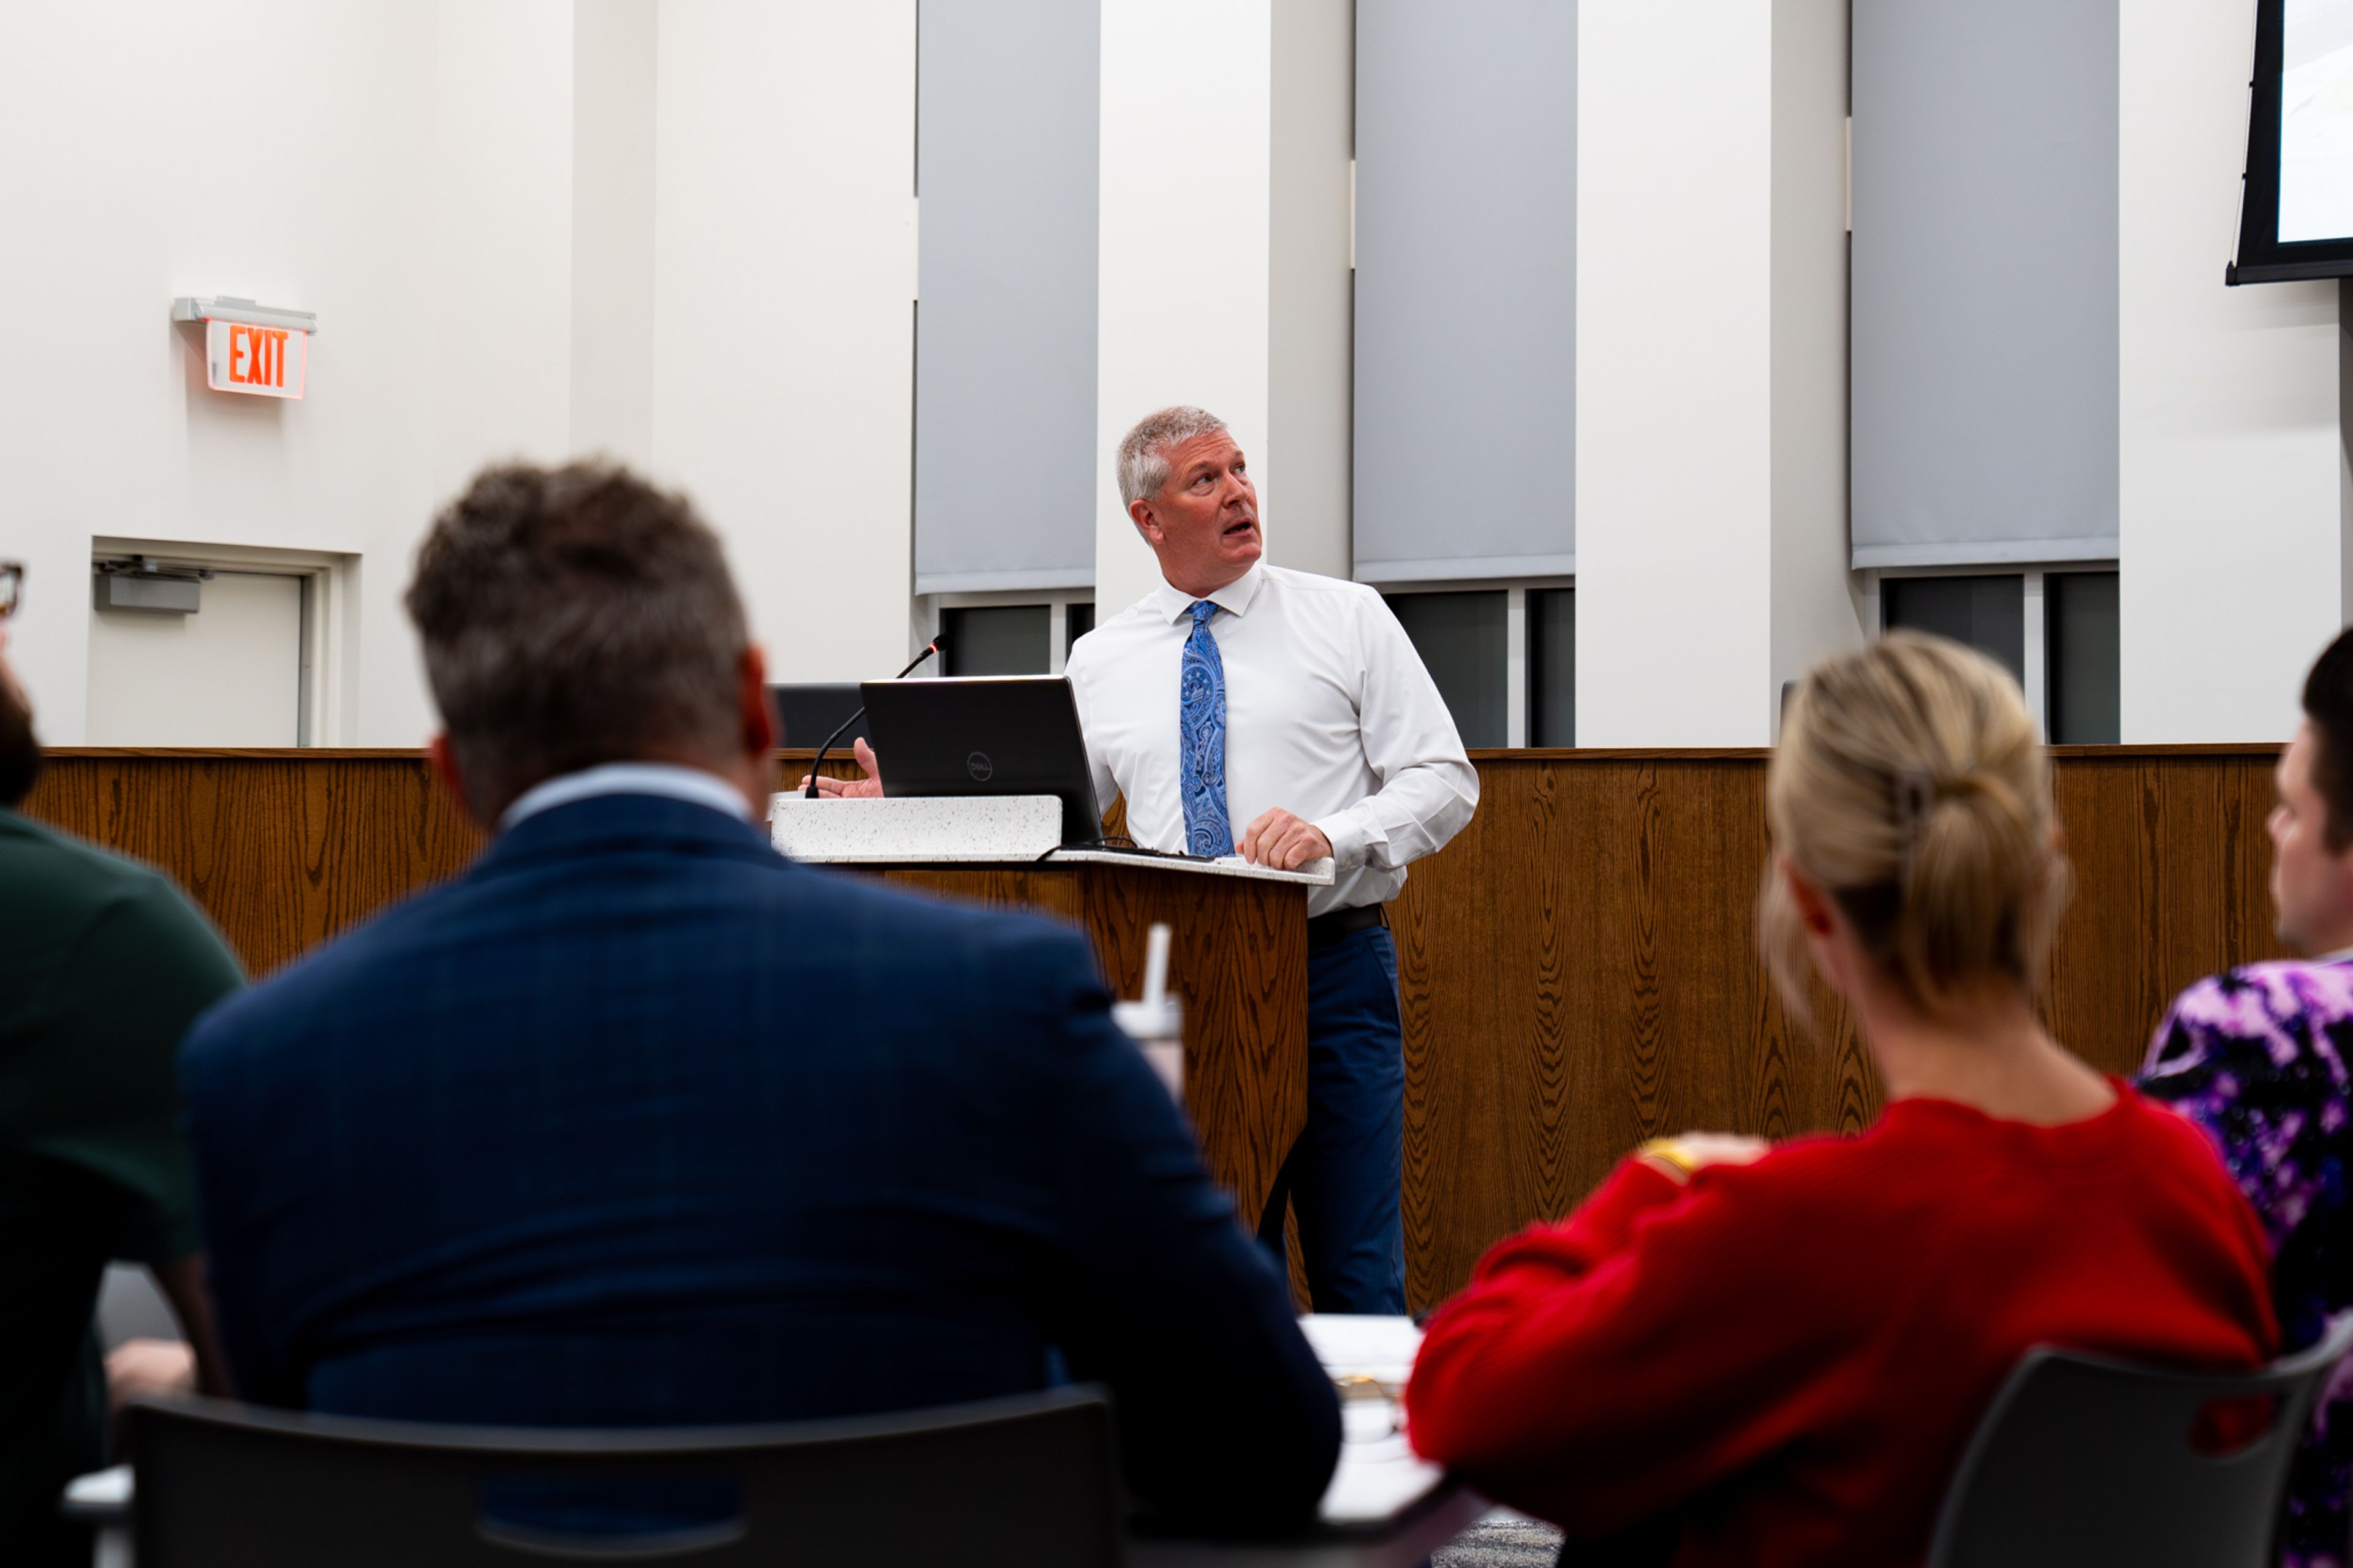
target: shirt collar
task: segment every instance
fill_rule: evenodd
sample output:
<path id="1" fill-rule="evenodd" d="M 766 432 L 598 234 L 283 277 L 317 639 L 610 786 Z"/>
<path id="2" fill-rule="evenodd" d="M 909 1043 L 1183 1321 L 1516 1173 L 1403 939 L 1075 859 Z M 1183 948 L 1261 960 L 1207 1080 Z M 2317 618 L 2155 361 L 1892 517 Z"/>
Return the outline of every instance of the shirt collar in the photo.
<path id="1" fill-rule="evenodd" d="M 1253 563 L 1239 579 L 1202 597 L 1236 616 L 1245 615 L 1264 582 L 1264 563 L 1262 560 Z M 1172 624 L 1187 617 L 1198 597 L 1185 594 L 1163 579 L 1154 593 L 1153 605 Z"/>
<path id="2" fill-rule="evenodd" d="M 586 798 L 614 795 L 638 795 L 671 798 L 711 808 L 748 823 L 755 820 L 742 792 L 710 772 L 681 765 L 649 762 L 607 763 L 542 782 L 516 799 L 502 814 L 498 826 L 501 833 L 537 814 Z"/>

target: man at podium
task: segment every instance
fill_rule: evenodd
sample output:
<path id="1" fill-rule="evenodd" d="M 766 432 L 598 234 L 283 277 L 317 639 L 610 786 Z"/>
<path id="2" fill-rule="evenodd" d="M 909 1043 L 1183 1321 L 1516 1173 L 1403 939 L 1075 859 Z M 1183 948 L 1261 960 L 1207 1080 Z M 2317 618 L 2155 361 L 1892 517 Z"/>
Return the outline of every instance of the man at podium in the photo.
<path id="1" fill-rule="evenodd" d="M 1146 416 L 1120 443 L 1117 466 L 1123 502 L 1161 565 L 1161 585 L 1077 642 L 1068 663 L 1100 798 L 1124 794 L 1130 834 L 1140 845 L 1293 868 L 1329 856 L 1335 880 L 1309 895 L 1309 1112 L 1305 1129 L 1279 1176 L 1260 1228 L 1262 1240 L 1281 1249 L 1286 1198 L 1293 1205 L 1314 1304 L 1322 1312 L 1403 1313 L 1401 1218 L 1403 1063 L 1394 949 L 1382 907 L 1402 889 L 1408 863 L 1442 847 L 1473 815 L 1479 786 L 1448 710 L 1402 627 L 1371 587 L 1266 564 L 1255 488 L 1225 422 L 1199 408 L 1176 406 Z"/>
<path id="2" fill-rule="evenodd" d="M 1479 786 L 1448 710 L 1403 629 L 1370 586 L 1267 565 L 1254 484 L 1225 422 L 1199 408 L 1176 405 L 1147 416 L 1120 442 L 1117 467 L 1123 500 L 1139 532 L 1159 559 L 1162 584 L 1078 641 L 1067 661 L 1100 801 L 1124 795 L 1130 836 L 1145 847 L 1293 868 L 1330 857 L 1335 881 L 1309 898 L 1309 1105 L 1306 1127 L 1282 1168 L 1259 1226 L 1262 1241 L 1281 1253 L 1286 1204 L 1294 1206 L 1313 1302 L 1319 1312 L 1400 1313 L 1405 1310 L 1400 1215 L 1403 1070 L 1395 952 L 1381 907 L 1402 889 L 1409 863 L 1442 847 L 1473 815 Z M 867 780 L 819 783 L 828 795 L 880 795 L 871 752 L 860 745 Z"/>

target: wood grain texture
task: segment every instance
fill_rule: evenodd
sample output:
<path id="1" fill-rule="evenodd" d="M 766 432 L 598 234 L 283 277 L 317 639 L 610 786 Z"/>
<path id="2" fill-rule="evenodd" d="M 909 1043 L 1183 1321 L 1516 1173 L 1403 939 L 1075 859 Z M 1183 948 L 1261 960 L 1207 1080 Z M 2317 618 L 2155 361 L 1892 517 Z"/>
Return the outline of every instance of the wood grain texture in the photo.
<path id="1" fill-rule="evenodd" d="M 1764 752 L 1475 752 L 1484 792 L 1475 820 L 1444 852 L 1418 865 L 1390 913 L 1398 945 L 1407 1067 L 1405 1216 L 1410 1302 L 1419 1310 L 1459 1287 L 1485 1245 L 1534 1219 L 1563 1214 L 1641 1138 L 1696 1126 L 1780 1135 L 1858 1129 L 1876 1114 L 1881 1090 L 1850 1022 L 1818 994 L 1814 1030 L 1799 1026 L 1776 998 L 1755 953 L 1754 900 L 1767 850 L 1763 814 Z M 163 867 L 187 886 L 259 973 L 467 861 L 478 839 L 411 752 L 156 752 L 92 750 L 55 752 L 28 811 Z M 2169 997 L 2201 974 L 2275 952 L 2266 885 L 2273 747 L 2055 747 L 2057 800 L 2076 882 L 2043 998 L 2055 1034 L 2097 1066 L 2129 1073 Z M 1239 1041 L 1250 1010 L 1302 1021 L 1279 976 L 1304 974 L 1291 919 L 1213 904 L 1208 879 L 1111 868 L 1173 890 L 990 868 L 940 892 L 1047 910 L 1094 933 L 1113 982 L 1132 995 L 1140 984 L 1142 931 L 1153 918 L 1172 920 L 1190 1028 L 1215 1027 Z M 1220 1173 L 1250 1203 L 1300 1123 L 1268 1086 L 1292 1078 L 1288 1023 L 1247 1048 L 1195 1051 L 1196 1111 Z"/>
<path id="2" fill-rule="evenodd" d="M 432 778 L 420 750 L 375 748 L 231 749 L 77 747 L 47 750 L 43 773 L 23 810 L 81 837 L 162 868 L 177 879 L 223 931 L 252 976 L 264 974 L 415 890 L 456 874 L 478 853 L 483 837 Z M 779 763 L 804 773 L 809 752 L 779 752 Z M 829 758 L 828 774 L 855 776 L 855 763 Z"/>
<path id="3" fill-rule="evenodd" d="M 1810 1000 L 1817 1027 L 1802 1026 L 1779 1002 L 1756 953 L 1754 907 L 1767 849 L 1763 807 L 1766 752 L 1476 752 L 1483 793 L 1474 822 L 1442 853 L 1417 865 L 1391 912 L 1398 946 L 1408 1068 L 1405 1205 L 1409 1303 L 1419 1310 L 1460 1287 L 1486 1245 L 1531 1221 L 1566 1213 L 1641 1139 L 1695 1128 L 1765 1134 L 1856 1131 L 1878 1113 L 1881 1088 L 1850 1019 L 1819 987 Z M 2266 888 L 2272 747 L 2056 748 L 2056 798 L 2077 885 L 2054 951 L 2042 1004 L 2058 1037 L 2105 1070 L 2131 1073 L 2170 996 L 2203 973 L 2275 953 Z"/>
<path id="4" fill-rule="evenodd" d="M 1155 869 L 1092 864 L 1061 867 L 893 868 L 877 873 L 894 886 L 991 905 L 1028 908 L 1060 917 L 1090 935 L 1117 995 L 1141 994 L 1147 931 L 1157 921 L 1172 927 L 1170 984 L 1185 1006 L 1186 1100 L 1211 1173 L 1235 1194 L 1240 1212 L 1254 1220 L 1264 1207 L 1279 1166 L 1305 1123 L 1307 1067 L 1305 894 L 1301 887 Z"/>
<path id="5" fill-rule="evenodd" d="M 254 976 L 265 973 L 419 888 L 457 873 L 479 850 L 480 834 L 433 781 L 419 752 L 135 752 L 94 749 L 51 750 L 25 811 L 85 838 L 162 868 L 210 915 Z"/>

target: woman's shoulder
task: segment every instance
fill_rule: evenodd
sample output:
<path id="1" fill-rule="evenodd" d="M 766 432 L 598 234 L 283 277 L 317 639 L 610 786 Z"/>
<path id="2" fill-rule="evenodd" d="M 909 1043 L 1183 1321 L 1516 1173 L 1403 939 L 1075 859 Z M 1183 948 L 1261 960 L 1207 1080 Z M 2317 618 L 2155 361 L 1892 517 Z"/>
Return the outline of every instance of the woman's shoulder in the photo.
<path id="1" fill-rule="evenodd" d="M 2235 1084 L 2284 1073 L 2306 1079 L 2317 1058 L 2325 1058 L 2327 1081 L 2342 1092 L 2345 1068 L 2336 1047 L 2335 1034 L 2353 1024 L 2353 962 L 2275 961 L 2237 967 L 2199 981 L 2178 995 L 2156 1031 L 2142 1078 L 2143 1088 L 2169 1101 L 2200 1089 L 2220 1076 Z"/>
<path id="2" fill-rule="evenodd" d="M 2200 980 L 2179 994 L 2168 1012 L 2167 1024 L 2216 1034 L 2257 1037 L 2272 1034 L 2283 1025 L 2296 1022 L 2325 1025 L 2353 1019 L 2353 962 L 2283 960 L 2242 965 Z"/>
<path id="3" fill-rule="evenodd" d="M 1904 1205 L 1905 1168 L 1915 1163 L 1915 1152 L 1901 1135 L 1890 1138 L 1884 1119 L 1858 1130 L 1804 1133 L 1777 1142 L 1766 1154 L 1746 1165 L 1710 1167 L 1701 1174 L 1727 1204 L 1754 1218 L 1775 1213 L 1799 1222 L 1809 1214 L 1833 1211 L 1855 1217 L 1859 1210 L 1883 1202 Z"/>
<path id="4" fill-rule="evenodd" d="M 1947 1194 L 1955 1170 L 2010 1165 L 2037 1169 L 2093 1168 L 2112 1163 L 2126 1149 L 2196 1150 L 2199 1134 L 2162 1105 L 2152 1103 L 2122 1080 L 2112 1080 L 2117 1099 L 2105 1111 L 2052 1126 L 2006 1120 L 1955 1100 L 1926 1097 L 1892 1102 L 1872 1125 L 1849 1135 L 1812 1134 L 1787 1141 L 1751 1168 L 1762 1191 L 1804 1202 L 1817 1192 L 1849 1191 L 1898 1197 L 1912 1184 Z"/>

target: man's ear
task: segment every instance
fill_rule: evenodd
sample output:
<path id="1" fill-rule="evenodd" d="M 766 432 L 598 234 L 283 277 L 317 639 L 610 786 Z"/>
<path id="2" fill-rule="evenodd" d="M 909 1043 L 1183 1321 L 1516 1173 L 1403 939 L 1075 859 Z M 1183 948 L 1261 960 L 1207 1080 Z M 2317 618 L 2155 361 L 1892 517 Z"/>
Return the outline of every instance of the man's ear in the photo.
<path id="1" fill-rule="evenodd" d="M 1156 546 L 1164 542 L 1164 534 L 1148 500 L 1139 500 L 1131 503 L 1128 508 L 1129 514 L 1138 531 L 1147 542 Z"/>
<path id="2" fill-rule="evenodd" d="M 748 647 L 739 659 L 739 700 L 744 750 L 757 763 L 765 766 L 777 743 L 776 718 L 767 690 L 764 650 L 756 645 Z"/>
<path id="3" fill-rule="evenodd" d="M 487 830 L 493 825 L 481 820 L 472 805 L 449 738 L 445 731 L 433 735 L 427 744 L 427 754 L 430 771 L 448 794 L 459 805 L 468 818 Z"/>

